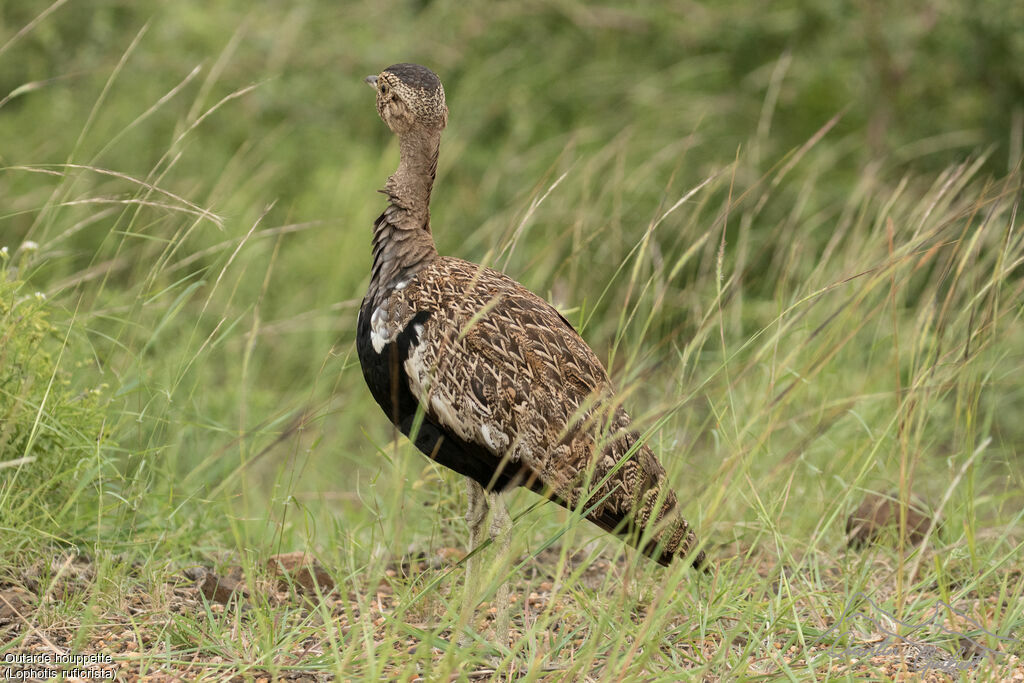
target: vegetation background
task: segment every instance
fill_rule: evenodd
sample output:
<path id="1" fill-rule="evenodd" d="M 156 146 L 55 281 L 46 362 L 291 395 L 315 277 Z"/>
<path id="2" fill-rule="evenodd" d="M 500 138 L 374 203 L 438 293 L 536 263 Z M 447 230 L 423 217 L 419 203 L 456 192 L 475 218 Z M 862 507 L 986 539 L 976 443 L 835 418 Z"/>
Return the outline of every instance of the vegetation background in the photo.
<path id="1" fill-rule="evenodd" d="M 1017 1 L 610 3 L 126 1 L 26 1 L 0 3 L 0 585 L 19 586 L 39 558 L 70 551 L 90 558 L 93 577 L 68 599 L 33 601 L 31 624 L 13 619 L 2 653 L 61 628 L 75 649 L 89 649 L 112 620 L 125 626 L 134 654 L 116 651 L 119 666 L 146 674 L 206 660 L 206 677 L 308 674 L 363 678 L 496 675 L 608 680 L 726 674 L 826 677 L 855 669 L 813 648 L 861 590 L 897 615 L 921 618 L 941 599 L 962 607 L 989 633 L 984 670 L 1012 666 L 1020 653 L 1024 426 L 1024 314 L 1020 212 L 1024 142 L 1024 5 Z M 683 569 L 658 570 L 579 520 L 522 492 L 509 497 L 516 520 L 517 635 L 490 659 L 446 644 L 459 622 L 460 565 L 398 573 L 415 558 L 465 544 L 462 485 L 395 437 L 365 388 L 354 355 L 355 314 L 368 277 L 370 229 L 384 202 L 376 192 L 397 163 L 397 146 L 375 112 L 363 77 L 401 60 L 423 63 L 442 75 L 451 112 L 432 207 L 438 250 L 501 268 L 560 307 L 608 366 L 667 468 L 720 573 L 708 586 Z M 129 584 L 153 596 L 185 566 L 241 564 L 252 583 L 269 554 L 313 551 L 340 587 L 336 607 L 256 604 L 248 617 L 230 609 L 155 616 L 162 604 L 132 617 L 124 607 Z M 922 548 L 899 542 L 855 554 L 845 546 L 845 518 L 868 491 L 924 498 L 942 519 Z M 956 655 L 955 636 L 936 643 Z"/>

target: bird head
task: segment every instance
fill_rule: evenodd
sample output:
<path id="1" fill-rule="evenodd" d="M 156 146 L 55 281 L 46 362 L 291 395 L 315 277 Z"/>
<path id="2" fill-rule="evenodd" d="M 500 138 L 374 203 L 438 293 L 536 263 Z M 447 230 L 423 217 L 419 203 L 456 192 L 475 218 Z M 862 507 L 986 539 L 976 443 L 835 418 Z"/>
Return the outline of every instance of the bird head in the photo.
<path id="1" fill-rule="evenodd" d="M 438 77 L 428 68 L 416 64 L 400 63 L 389 67 L 376 76 L 368 76 L 365 80 L 377 93 L 376 103 L 379 115 L 392 131 L 400 136 L 416 132 L 426 132 L 439 133 L 446 125 L 448 112 L 445 101 L 444 89 Z"/>

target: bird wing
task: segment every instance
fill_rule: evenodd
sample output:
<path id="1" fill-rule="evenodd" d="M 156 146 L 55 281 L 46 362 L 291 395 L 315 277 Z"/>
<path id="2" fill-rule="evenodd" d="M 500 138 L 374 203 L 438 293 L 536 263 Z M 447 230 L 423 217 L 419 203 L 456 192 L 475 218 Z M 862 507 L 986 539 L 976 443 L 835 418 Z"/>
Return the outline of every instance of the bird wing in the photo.
<path id="1" fill-rule="evenodd" d="M 498 457 L 525 464 L 553 489 L 571 463 L 562 458 L 556 468 L 548 456 L 560 441 L 571 441 L 570 419 L 588 402 L 595 403 L 601 392 L 610 393 L 610 382 L 598 359 L 561 315 L 550 305 L 501 273 L 455 259 L 441 259 L 439 264 L 409 287 L 410 310 L 433 309 L 405 363 L 412 393 L 427 410 L 429 416 L 461 438 L 479 443 Z"/>
<path id="2" fill-rule="evenodd" d="M 426 421 L 450 432 L 453 437 L 495 456 L 495 481 L 504 469 L 518 473 L 514 483 L 542 492 L 570 508 L 581 504 L 592 511 L 587 517 L 610 532 L 635 533 L 649 523 L 679 517 L 669 532 L 673 552 L 697 542 L 675 510 L 677 501 L 668 486 L 664 469 L 630 426 L 630 418 L 615 400 L 613 387 L 600 361 L 569 323 L 552 306 L 502 273 L 457 259 L 442 257 L 396 294 L 401 298 L 399 321 L 429 310 L 429 316 L 416 331 L 418 340 L 403 363 L 411 393 L 426 410 Z"/>

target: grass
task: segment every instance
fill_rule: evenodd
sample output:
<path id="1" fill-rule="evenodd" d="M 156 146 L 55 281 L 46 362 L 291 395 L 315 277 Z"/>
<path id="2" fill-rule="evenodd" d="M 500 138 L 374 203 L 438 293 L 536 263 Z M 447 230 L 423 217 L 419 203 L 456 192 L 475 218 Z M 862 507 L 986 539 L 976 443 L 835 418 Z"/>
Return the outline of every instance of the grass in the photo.
<path id="1" fill-rule="evenodd" d="M 740 3 L 679 13 L 668 7 L 394 5 L 302 3 L 250 12 L 246 4 L 54 3 L 0 9 L 0 270 L 0 595 L 25 602 L 6 622 L 1 652 L 109 653 L 118 672 L 212 679 L 298 676 L 378 679 L 677 680 L 684 677 L 818 679 L 897 676 L 899 656 L 852 663 L 834 652 L 878 642 L 879 625 L 940 620 L 915 634 L 962 664 L 960 633 L 995 651 L 963 675 L 998 680 L 1019 665 L 1022 612 L 1022 477 L 1024 340 L 1020 72 L 1017 5 L 994 3 L 975 17 L 946 6 L 916 13 L 867 4 L 854 11 L 797 3 L 756 10 Z M 713 578 L 652 564 L 572 515 L 521 491 L 508 497 L 515 520 L 513 563 L 494 567 L 487 591 L 508 574 L 516 597 L 513 638 L 497 640 L 463 610 L 464 497 L 461 482 L 395 437 L 366 392 L 353 351 L 355 312 L 369 269 L 369 233 L 398 150 L 376 117 L 361 76 L 403 59 L 433 65 L 445 79 L 452 116 L 444 140 L 432 221 L 441 251 L 497 266 L 556 303 L 602 358 L 663 463 L 717 567 Z M 919 547 L 895 541 L 847 550 L 845 518 L 872 491 L 925 498 L 941 520 Z M 270 555 L 298 550 L 314 552 L 339 591 L 311 601 L 276 586 L 266 567 Z M 198 564 L 224 575 L 240 566 L 250 598 L 224 605 L 204 599 L 182 572 Z M 933 677 L 938 659 L 903 651 L 903 666 Z M 461 629 L 478 635 L 473 648 L 450 646 Z"/>

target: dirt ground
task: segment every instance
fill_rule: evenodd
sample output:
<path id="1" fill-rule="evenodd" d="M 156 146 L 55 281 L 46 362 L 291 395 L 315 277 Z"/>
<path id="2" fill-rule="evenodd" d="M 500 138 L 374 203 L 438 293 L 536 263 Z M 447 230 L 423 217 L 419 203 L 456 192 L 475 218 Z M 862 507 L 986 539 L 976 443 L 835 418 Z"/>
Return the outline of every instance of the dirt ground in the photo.
<path id="1" fill-rule="evenodd" d="M 309 637 L 291 643 L 291 651 L 280 653 L 276 659 L 282 666 L 275 676 L 204 648 L 190 648 L 197 653 L 185 659 L 170 652 L 168 630 L 176 616 L 230 613 L 245 621 L 256 596 L 300 619 L 318 619 L 328 613 L 339 633 L 345 634 L 359 615 L 356 596 L 338 591 L 329 574 L 314 559 L 299 552 L 270 558 L 265 575 L 247 582 L 241 567 L 232 566 L 217 573 L 209 566 L 180 567 L 158 590 L 144 590 L 141 581 L 124 588 L 115 604 L 100 601 L 80 613 L 90 615 L 88 627 L 83 628 L 82 618 L 63 617 L 62 603 L 80 602 L 94 587 L 95 570 L 89 557 L 58 553 L 48 560 L 38 560 L 15 578 L 0 581 L 0 641 L 17 645 L 0 653 L 0 671 L 6 679 L 37 680 L 64 676 L 66 680 L 171 681 L 209 680 L 230 681 L 299 681 L 309 683 L 336 679 L 335 672 L 318 666 L 330 644 L 322 629 L 311 629 Z M 967 641 L 958 659 L 938 650 L 929 652 L 910 642 L 891 642 L 878 632 L 863 635 L 863 657 L 851 664 L 834 658 L 831 675 L 900 680 L 943 681 L 961 677 L 958 665 L 969 678 L 986 679 L 983 653 Z M 460 560 L 459 550 L 443 549 L 436 557 L 394 562 L 369 603 L 371 621 L 383 632 L 387 619 L 395 610 L 394 589 L 388 578 L 401 583 L 412 573 L 440 571 Z M 521 628 L 524 617 L 544 611 L 552 597 L 553 581 L 535 572 L 513 586 L 513 631 Z M 813 645 L 804 652 L 776 641 L 777 657 L 750 662 L 750 670 L 778 674 L 778 659 L 800 672 L 807 657 L 829 649 L 830 643 Z M 590 566 L 579 580 L 595 588 L 607 580 L 607 572 L 623 572 L 623 567 L 601 559 Z M 725 643 L 713 634 L 703 642 L 688 645 L 697 659 L 709 658 L 721 647 L 743 647 L 740 641 Z M 473 681 L 500 678 L 495 669 L 481 666 L 464 674 Z M 1010 657 L 1016 667 L 1010 680 L 1024 682 L 1024 667 L 1011 654 L 999 657 Z M 411 635 L 403 645 L 411 651 L 428 645 Z M 560 680 L 559 670 L 550 670 L 541 680 Z M 443 650 L 431 647 L 433 657 L 443 657 Z M 485 616 L 494 609 L 485 603 L 481 611 Z M 412 626 L 429 630 L 428 622 Z M 176 643 L 189 637 L 178 632 Z M 241 631 L 229 637 L 245 638 Z"/>

